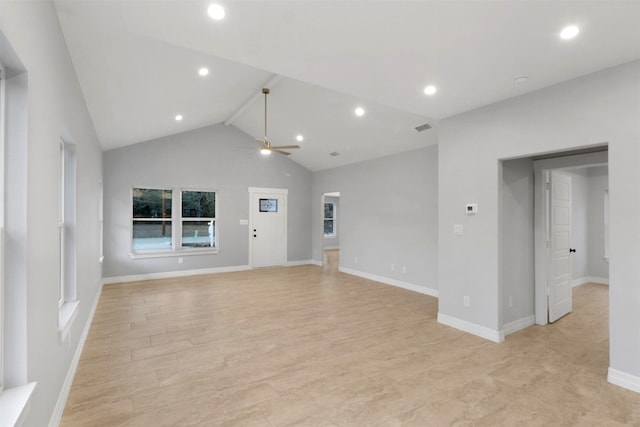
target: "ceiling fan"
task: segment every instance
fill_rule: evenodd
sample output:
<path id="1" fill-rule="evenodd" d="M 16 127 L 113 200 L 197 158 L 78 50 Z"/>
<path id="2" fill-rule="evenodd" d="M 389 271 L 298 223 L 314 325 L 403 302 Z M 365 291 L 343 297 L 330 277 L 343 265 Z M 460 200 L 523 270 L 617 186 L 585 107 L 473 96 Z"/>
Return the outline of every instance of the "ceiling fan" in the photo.
<path id="1" fill-rule="evenodd" d="M 301 147 L 298 145 L 274 146 L 273 147 L 267 136 L 267 96 L 271 91 L 267 88 L 263 88 L 262 92 L 264 95 L 265 102 L 265 106 L 264 110 L 265 112 L 264 129 L 264 139 L 255 140 L 261 144 L 261 153 L 267 155 L 274 151 L 281 154 L 286 155 L 290 155 L 291 153 L 286 151 L 282 151 L 282 149 L 296 149 Z"/>

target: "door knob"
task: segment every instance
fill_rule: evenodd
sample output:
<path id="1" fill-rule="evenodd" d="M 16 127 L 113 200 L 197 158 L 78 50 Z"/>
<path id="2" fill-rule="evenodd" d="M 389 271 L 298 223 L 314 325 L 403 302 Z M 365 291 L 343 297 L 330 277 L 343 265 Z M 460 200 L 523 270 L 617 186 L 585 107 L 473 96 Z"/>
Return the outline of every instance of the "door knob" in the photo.
<path id="1" fill-rule="evenodd" d="M 570 248 L 569 251 L 571 253 L 575 253 L 576 251 L 576 249 L 572 248 Z"/>

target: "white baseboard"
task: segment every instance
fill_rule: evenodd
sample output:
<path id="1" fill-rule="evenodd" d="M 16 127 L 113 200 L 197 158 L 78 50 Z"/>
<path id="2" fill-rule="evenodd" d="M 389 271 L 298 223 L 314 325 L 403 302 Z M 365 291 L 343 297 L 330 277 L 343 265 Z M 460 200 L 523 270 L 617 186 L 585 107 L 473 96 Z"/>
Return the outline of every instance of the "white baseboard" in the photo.
<path id="1" fill-rule="evenodd" d="M 325 265 L 320 261 L 318 260 L 312 260 L 314 259 L 310 260 L 310 264 L 322 267 L 323 266 Z"/>
<path id="2" fill-rule="evenodd" d="M 503 332 L 505 336 L 526 328 L 535 324 L 535 316 L 531 315 L 508 323 L 503 326 Z"/>
<path id="3" fill-rule="evenodd" d="M 635 392 L 640 393 L 640 377 L 622 372 L 609 367 L 608 370 L 608 381 L 611 383 Z"/>
<path id="4" fill-rule="evenodd" d="M 104 279 L 104 284 L 111 284 L 129 282 L 160 279 L 180 277 L 209 274 L 233 272 L 250 270 L 252 268 L 247 265 L 241 265 L 239 266 L 221 267 L 202 269 L 175 271 L 155 273 L 139 274 L 135 275 L 108 277 Z"/>
<path id="5" fill-rule="evenodd" d="M 598 284 L 609 285 L 609 280 L 608 278 L 604 278 L 592 276 L 588 276 L 584 277 L 572 280 L 572 287 L 575 287 L 583 285 L 587 283 L 594 283 Z"/>
<path id="6" fill-rule="evenodd" d="M 324 246 L 323 250 L 335 250 L 339 249 L 339 246 Z"/>
<path id="7" fill-rule="evenodd" d="M 101 283 L 95 297 L 88 317 L 84 327 L 68 371 L 49 423 L 49 427 L 56 427 L 59 425 L 74 378 L 86 339 L 88 335 L 96 309 L 100 299 L 103 287 L 103 283 Z"/>
<path id="8" fill-rule="evenodd" d="M 289 261 L 284 265 L 287 266 L 293 266 L 308 265 L 313 264 L 313 261 L 311 260 L 299 260 L 297 261 Z"/>
<path id="9" fill-rule="evenodd" d="M 447 315 L 439 313 L 437 319 L 439 323 L 449 326 L 480 337 L 497 343 L 500 343 L 504 341 L 504 332 L 502 331 L 495 330 Z"/>
<path id="10" fill-rule="evenodd" d="M 412 291 L 438 298 L 438 290 L 398 280 L 363 272 L 343 267 L 339 267 L 339 271 L 349 274 L 390 285 Z"/>

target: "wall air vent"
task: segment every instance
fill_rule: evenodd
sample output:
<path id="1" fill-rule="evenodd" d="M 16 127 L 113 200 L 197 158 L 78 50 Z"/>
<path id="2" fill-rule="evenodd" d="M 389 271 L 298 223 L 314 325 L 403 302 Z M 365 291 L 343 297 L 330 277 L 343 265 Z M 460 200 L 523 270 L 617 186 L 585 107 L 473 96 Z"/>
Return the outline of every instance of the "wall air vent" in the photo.
<path id="1" fill-rule="evenodd" d="M 416 127 L 415 126 L 415 130 L 418 132 L 421 132 L 432 128 L 432 127 L 429 123 L 425 123 L 425 124 L 420 125 Z"/>
<path id="2" fill-rule="evenodd" d="M 337 152 L 332 152 L 330 153 L 329 154 L 329 155 L 334 157 L 339 155 L 339 153 Z"/>

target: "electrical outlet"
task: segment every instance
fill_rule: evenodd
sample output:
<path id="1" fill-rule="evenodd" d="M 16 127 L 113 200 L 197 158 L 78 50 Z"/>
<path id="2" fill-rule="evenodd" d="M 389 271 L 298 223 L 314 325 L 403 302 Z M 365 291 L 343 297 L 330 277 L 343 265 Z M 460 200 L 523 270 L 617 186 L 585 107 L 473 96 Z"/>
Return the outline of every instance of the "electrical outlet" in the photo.
<path id="1" fill-rule="evenodd" d="M 183 263 L 183 257 L 178 257 L 178 263 L 181 264 Z"/>
<path id="2" fill-rule="evenodd" d="M 402 267 L 402 272 L 405 273 L 407 273 L 407 267 L 405 266 Z"/>
<path id="3" fill-rule="evenodd" d="M 468 296 L 464 296 L 463 299 L 463 305 L 466 307 L 470 307 L 470 297 Z"/>
<path id="4" fill-rule="evenodd" d="M 391 267 L 391 271 L 394 271 L 395 269 L 395 264 L 391 264 L 390 269 Z"/>
<path id="5" fill-rule="evenodd" d="M 354 263 L 356 263 L 357 265 L 358 261 L 358 257 L 355 257 L 354 259 Z"/>

